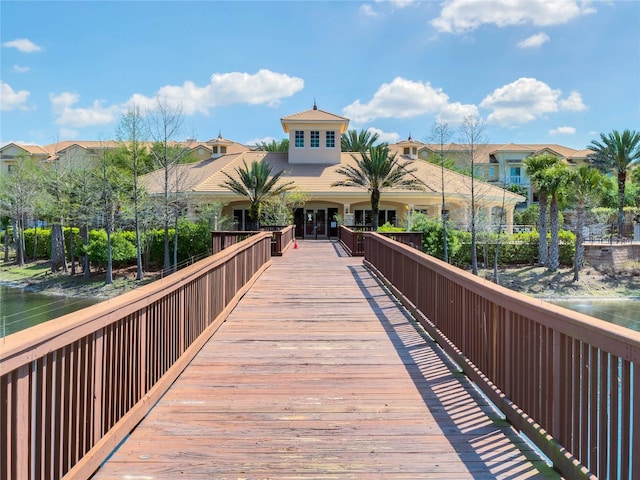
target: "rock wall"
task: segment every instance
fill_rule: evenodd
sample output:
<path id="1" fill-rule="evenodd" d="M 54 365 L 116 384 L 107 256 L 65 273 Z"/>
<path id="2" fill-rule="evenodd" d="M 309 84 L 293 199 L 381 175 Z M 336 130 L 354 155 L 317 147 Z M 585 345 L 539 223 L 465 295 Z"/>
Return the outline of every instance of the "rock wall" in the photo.
<path id="1" fill-rule="evenodd" d="M 618 244 L 605 244 L 591 243 L 585 245 L 585 262 L 589 265 L 600 270 L 608 270 L 620 268 L 625 262 L 634 261 L 640 261 L 640 243 Z"/>

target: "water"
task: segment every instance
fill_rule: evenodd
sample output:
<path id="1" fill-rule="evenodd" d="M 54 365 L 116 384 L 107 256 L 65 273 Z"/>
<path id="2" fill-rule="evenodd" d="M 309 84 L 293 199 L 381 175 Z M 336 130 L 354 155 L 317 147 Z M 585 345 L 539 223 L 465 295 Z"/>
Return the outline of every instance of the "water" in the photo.
<path id="1" fill-rule="evenodd" d="M 555 300 L 551 303 L 576 311 L 640 332 L 640 300 Z"/>
<path id="2" fill-rule="evenodd" d="M 2 337 L 86 307 L 99 302 L 96 299 L 61 297 L 35 293 L 23 289 L 0 285 L 0 337 Z"/>

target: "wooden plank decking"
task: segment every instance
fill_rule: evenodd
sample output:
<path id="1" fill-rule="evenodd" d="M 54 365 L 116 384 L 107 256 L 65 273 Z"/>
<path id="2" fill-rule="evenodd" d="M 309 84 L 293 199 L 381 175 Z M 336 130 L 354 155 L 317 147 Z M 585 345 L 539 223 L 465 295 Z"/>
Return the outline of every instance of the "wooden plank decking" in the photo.
<path id="1" fill-rule="evenodd" d="M 277 259 L 245 296 L 227 320 L 142 423 L 97 473 L 94 479 L 294 479 L 396 478 L 401 479 L 444 478 L 559 478 L 486 404 L 467 380 L 453 368 L 432 341 L 362 265 L 362 259 L 347 257 L 336 243 L 306 241 Z"/>

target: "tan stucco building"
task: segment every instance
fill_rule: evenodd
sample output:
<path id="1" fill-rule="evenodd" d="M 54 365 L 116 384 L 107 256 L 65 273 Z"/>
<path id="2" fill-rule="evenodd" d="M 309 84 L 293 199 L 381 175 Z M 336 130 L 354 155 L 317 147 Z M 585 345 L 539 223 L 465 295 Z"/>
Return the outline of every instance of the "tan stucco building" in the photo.
<path id="1" fill-rule="evenodd" d="M 323 238 L 337 233 L 334 215 L 342 217 L 347 226 L 370 223 L 370 197 L 368 192 L 355 187 L 332 187 L 333 183 L 344 178 L 336 170 L 341 166 L 354 164 L 360 154 L 340 151 L 340 136 L 348 130 L 349 119 L 318 109 L 314 105 L 313 109 L 281 118 L 282 128 L 289 137 L 289 152 L 277 153 L 247 149 L 243 151 L 214 157 L 192 164 L 181 165 L 175 173 L 186 187 L 186 194 L 200 204 L 221 200 L 227 205 L 223 213 L 234 219 L 236 228 L 243 229 L 249 225 L 247 200 L 224 187 L 227 173 L 233 176 L 236 170 L 255 161 L 268 163 L 274 173 L 282 171 L 282 181 L 293 181 L 296 190 L 310 195 L 310 200 L 294 214 L 298 236 Z M 404 224 L 410 212 L 420 211 L 439 218 L 442 204 L 442 176 L 444 172 L 445 208 L 451 221 L 463 228 L 467 226 L 470 217 L 471 183 L 470 177 L 448 170 L 443 172 L 441 168 L 417 157 L 400 153 L 401 161 L 409 161 L 416 172 L 412 174 L 423 181 L 426 187 L 424 191 L 384 190 L 381 197 L 379 223 Z M 514 207 L 524 198 L 485 182 L 476 181 L 475 188 L 479 216 L 488 222 L 495 218 L 504 203 L 506 214 L 506 224 L 512 225 Z M 158 171 L 145 176 L 145 185 L 152 194 L 161 195 L 165 173 Z"/>

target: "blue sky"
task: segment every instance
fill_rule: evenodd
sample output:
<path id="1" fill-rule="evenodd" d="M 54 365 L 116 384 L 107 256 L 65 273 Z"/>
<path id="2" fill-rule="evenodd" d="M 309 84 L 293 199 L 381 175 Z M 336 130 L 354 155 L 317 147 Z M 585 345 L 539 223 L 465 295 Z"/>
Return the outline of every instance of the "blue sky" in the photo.
<path id="1" fill-rule="evenodd" d="M 491 143 L 557 143 L 581 150 L 601 132 L 640 128 L 640 2 L 633 0 L 609 1 L 538 0 L 352 1 L 191 1 L 81 1 L 5 1 L 0 2 L 1 33 L 0 146 L 10 142 L 47 144 L 62 140 L 100 140 L 114 138 L 119 118 L 132 104 L 151 109 L 157 96 L 181 105 L 185 123 L 177 141 L 192 137 L 206 141 L 219 135 L 243 143 L 284 138 L 279 118 L 311 108 L 315 99 L 319 108 L 351 119 L 350 128 L 376 130 L 385 141 L 395 142 L 409 137 L 427 142 L 435 121 L 446 120 L 454 131 L 465 116 L 474 114 L 485 122 L 484 138 Z"/>

